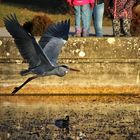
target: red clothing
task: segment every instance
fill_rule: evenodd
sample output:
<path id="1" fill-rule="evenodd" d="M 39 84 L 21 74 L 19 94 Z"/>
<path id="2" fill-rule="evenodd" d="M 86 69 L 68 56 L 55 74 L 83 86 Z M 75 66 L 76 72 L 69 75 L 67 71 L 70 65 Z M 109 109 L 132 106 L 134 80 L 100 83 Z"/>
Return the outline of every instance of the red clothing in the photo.
<path id="1" fill-rule="evenodd" d="M 114 19 L 127 18 L 131 19 L 132 17 L 132 8 L 136 1 L 137 0 L 113 0 L 112 5 L 113 3 L 113 6 L 110 10 L 114 18 Z"/>
<path id="2" fill-rule="evenodd" d="M 68 3 L 73 6 L 79 6 L 83 5 L 90 4 L 94 3 L 95 0 L 67 0 Z"/>

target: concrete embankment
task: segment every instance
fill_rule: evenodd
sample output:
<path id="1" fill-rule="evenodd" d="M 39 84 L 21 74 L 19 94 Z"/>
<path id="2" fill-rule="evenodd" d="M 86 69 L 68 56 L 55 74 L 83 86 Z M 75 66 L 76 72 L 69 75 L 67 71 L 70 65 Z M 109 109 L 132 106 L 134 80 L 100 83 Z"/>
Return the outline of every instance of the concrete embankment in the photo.
<path id="1" fill-rule="evenodd" d="M 68 73 L 65 77 L 61 78 L 54 76 L 47 77 L 38 79 L 31 82 L 27 87 L 27 89 L 32 87 L 36 93 L 38 87 L 42 87 L 40 91 L 47 88 L 47 91 L 51 93 L 54 89 L 58 89 L 56 93 L 60 92 L 75 93 L 107 93 L 108 91 L 112 93 L 118 92 L 114 90 L 119 90 L 118 94 L 119 93 L 131 93 L 133 92 L 140 93 L 140 37 L 119 38 L 115 38 L 111 37 L 107 38 L 99 38 L 91 37 L 87 38 L 69 38 L 69 39 L 62 51 L 59 58 L 59 62 L 81 70 L 77 73 L 73 72 Z M 7 93 L 9 89 L 8 87 L 12 87 L 18 85 L 24 81 L 28 77 L 21 77 L 19 74 L 20 70 L 27 68 L 27 64 L 21 62 L 24 62 L 15 46 L 13 39 L 9 37 L 0 37 L 0 65 L 1 69 L 0 70 L 1 80 L 0 85 L 2 93 L 2 89 L 6 89 Z"/>

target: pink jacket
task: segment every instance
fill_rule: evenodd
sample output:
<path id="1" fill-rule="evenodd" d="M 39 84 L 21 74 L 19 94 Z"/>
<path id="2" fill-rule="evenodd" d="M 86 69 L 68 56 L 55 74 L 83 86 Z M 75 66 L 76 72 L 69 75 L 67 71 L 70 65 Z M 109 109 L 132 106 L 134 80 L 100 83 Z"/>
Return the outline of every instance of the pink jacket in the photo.
<path id="1" fill-rule="evenodd" d="M 70 5 L 77 6 L 89 4 L 93 4 L 95 0 L 67 0 L 67 1 Z"/>

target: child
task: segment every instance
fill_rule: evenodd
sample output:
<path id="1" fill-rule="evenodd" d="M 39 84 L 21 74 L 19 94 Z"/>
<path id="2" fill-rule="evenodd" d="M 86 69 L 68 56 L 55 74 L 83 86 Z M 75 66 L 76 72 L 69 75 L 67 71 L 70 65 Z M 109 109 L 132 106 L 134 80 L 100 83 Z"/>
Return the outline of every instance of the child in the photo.
<path id="1" fill-rule="evenodd" d="M 80 37 L 82 35 L 84 37 L 89 36 L 88 31 L 90 19 L 91 12 L 90 8 L 93 8 L 94 2 L 94 0 L 67 0 L 67 2 L 68 2 L 70 6 L 74 7 L 75 17 L 75 36 Z M 82 20 L 82 29 L 81 26 L 81 18 Z"/>
<path id="2" fill-rule="evenodd" d="M 136 1 L 137 0 L 110 0 L 110 4 L 109 8 L 113 18 L 112 25 L 113 23 L 113 30 L 114 36 L 118 36 L 118 38 L 121 34 L 121 33 L 126 36 L 131 36 L 130 29 L 131 22 L 132 16 L 132 8 Z"/>

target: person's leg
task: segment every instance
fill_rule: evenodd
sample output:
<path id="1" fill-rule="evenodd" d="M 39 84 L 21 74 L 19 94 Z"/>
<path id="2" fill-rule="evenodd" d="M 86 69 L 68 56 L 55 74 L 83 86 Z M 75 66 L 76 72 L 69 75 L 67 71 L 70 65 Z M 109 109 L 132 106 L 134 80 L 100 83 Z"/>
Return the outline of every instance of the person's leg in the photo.
<path id="1" fill-rule="evenodd" d="M 104 10 L 104 3 L 100 4 L 95 5 L 94 9 L 93 10 L 94 25 L 95 31 L 96 36 L 103 36 L 103 32 L 102 28 L 103 24 L 102 26 L 103 22 L 103 18 Z"/>
<path id="2" fill-rule="evenodd" d="M 88 30 L 90 22 L 90 13 L 91 15 L 90 10 L 90 6 L 88 3 L 87 5 L 83 5 L 81 10 L 82 18 L 82 25 L 83 27 L 82 32 L 82 36 L 88 36 L 89 34 L 88 35 Z"/>
<path id="3" fill-rule="evenodd" d="M 81 36 L 81 6 L 74 6 L 75 16 L 75 30 L 76 36 Z"/>
<path id="4" fill-rule="evenodd" d="M 127 36 L 131 36 L 130 29 L 131 24 L 131 20 L 129 19 L 123 19 L 123 27 L 124 35 Z"/>
<path id="5" fill-rule="evenodd" d="M 89 21 L 87 27 L 87 31 L 89 35 L 90 33 L 90 29 L 92 17 L 93 11 L 93 9 L 90 9 L 89 17 Z"/>
<path id="6" fill-rule="evenodd" d="M 119 37 L 121 34 L 121 28 L 120 19 L 113 19 L 112 22 L 113 32 L 114 36 L 115 36 Z"/>

